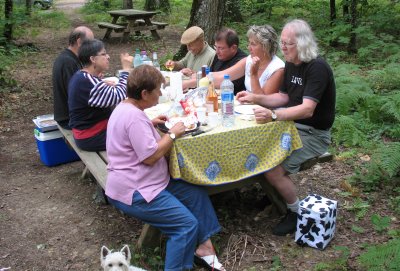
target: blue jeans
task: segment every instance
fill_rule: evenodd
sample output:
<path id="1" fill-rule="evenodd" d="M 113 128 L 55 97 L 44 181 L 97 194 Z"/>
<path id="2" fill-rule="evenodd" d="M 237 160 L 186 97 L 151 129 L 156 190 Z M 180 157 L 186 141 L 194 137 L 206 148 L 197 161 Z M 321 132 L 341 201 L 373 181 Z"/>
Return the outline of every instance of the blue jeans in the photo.
<path id="1" fill-rule="evenodd" d="M 207 193 L 202 187 L 190 184 L 183 181 L 171 180 L 167 188 L 154 198 L 151 202 L 147 203 L 138 191 L 134 192 L 132 205 L 130 206 L 115 200 L 108 198 L 110 203 L 128 215 L 135 217 L 157 228 L 168 237 L 166 247 L 165 271 L 179 271 L 189 269 L 193 267 L 193 260 L 196 246 L 204 242 L 221 229 L 216 215 L 211 202 Z"/>

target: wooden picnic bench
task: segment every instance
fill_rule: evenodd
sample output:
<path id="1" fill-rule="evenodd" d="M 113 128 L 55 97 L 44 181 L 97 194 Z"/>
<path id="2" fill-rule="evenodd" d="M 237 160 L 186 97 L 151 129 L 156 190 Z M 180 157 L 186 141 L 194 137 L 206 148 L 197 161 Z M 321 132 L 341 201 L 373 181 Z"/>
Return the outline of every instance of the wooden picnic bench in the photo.
<path id="1" fill-rule="evenodd" d="M 63 135 L 66 142 L 70 147 L 74 149 L 88 170 L 96 180 L 99 186 L 104 190 L 107 178 L 107 162 L 108 160 L 106 151 L 94 152 L 83 151 L 76 146 L 71 130 L 66 130 L 59 126 L 59 129 Z M 252 185 L 256 183 L 259 183 L 268 197 L 272 204 L 270 209 L 273 213 L 270 215 L 280 215 L 285 213 L 287 208 L 281 197 L 269 183 L 264 180 L 263 173 L 252 177 L 235 182 L 216 186 L 205 186 L 209 195 L 212 195 L 241 188 L 245 186 Z M 144 225 L 137 243 L 137 247 L 140 248 L 144 246 L 151 247 L 158 246 L 160 241 L 160 232 L 155 228 L 145 223 Z M 333 156 L 329 153 L 325 153 L 319 157 L 308 161 L 302 165 L 301 170 L 304 170 L 310 168 L 318 162 L 324 162 L 332 160 Z"/>
<path id="2" fill-rule="evenodd" d="M 124 10 L 113 10 L 108 12 L 112 18 L 112 22 L 98 22 L 98 27 L 102 29 L 107 29 L 105 34 L 103 40 L 106 40 L 110 38 L 112 31 L 119 33 L 123 32 L 122 40 L 127 40 L 130 33 L 134 32 L 136 36 L 137 35 L 141 35 L 141 31 L 151 31 L 152 36 L 156 39 L 161 39 L 156 30 L 161 30 L 168 26 L 168 23 L 153 21 L 150 19 L 158 12 L 150 11 L 146 11 L 130 9 L 126 9 Z M 122 18 L 122 21 L 119 21 L 119 18 Z"/>

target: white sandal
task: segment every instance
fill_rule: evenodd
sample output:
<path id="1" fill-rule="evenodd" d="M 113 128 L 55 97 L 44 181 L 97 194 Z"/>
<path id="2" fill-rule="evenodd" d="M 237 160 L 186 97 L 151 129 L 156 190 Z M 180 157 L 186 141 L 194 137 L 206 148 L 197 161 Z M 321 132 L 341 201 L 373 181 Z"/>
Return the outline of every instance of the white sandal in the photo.
<path id="1" fill-rule="evenodd" d="M 219 261 L 216 255 L 210 255 L 202 257 L 199 256 L 195 254 L 194 257 L 194 261 L 196 264 L 206 268 L 210 271 L 225 271 L 225 269 Z"/>

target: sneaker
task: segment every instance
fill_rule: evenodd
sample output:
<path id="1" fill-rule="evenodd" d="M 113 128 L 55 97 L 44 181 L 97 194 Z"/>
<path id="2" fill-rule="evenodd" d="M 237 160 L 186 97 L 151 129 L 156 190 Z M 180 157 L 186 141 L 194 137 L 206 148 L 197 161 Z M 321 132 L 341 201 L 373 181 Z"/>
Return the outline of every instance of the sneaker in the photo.
<path id="1" fill-rule="evenodd" d="M 288 209 L 286 215 L 273 229 L 273 233 L 274 235 L 283 236 L 294 233 L 296 231 L 297 225 L 297 213 L 293 212 L 292 211 Z"/>

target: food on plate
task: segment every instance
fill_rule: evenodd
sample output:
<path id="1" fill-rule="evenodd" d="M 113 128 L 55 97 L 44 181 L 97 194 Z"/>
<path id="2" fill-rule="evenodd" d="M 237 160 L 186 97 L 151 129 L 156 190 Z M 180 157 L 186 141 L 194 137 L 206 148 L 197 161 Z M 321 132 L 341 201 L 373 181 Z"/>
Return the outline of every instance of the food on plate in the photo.
<path id="1" fill-rule="evenodd" d="M 165 126 L 169 129 L 179 122 L 183 122 L 186 128 L 186 131 L 192 130 L 196 128 L 198 120 L 197 120 L 196 116 L 192 115 L 187 115 L 189 116 L 175 117 L 171 117 L 165 124 Z"/>

